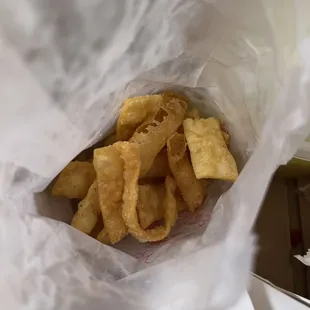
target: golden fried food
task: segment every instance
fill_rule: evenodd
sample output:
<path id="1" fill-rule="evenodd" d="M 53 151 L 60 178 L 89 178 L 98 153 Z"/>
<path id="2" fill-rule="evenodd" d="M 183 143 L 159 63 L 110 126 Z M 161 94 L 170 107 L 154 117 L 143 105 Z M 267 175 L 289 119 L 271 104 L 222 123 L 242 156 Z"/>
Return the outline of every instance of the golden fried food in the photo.
<path id="1" fill-rule="evenodd" d="M 210 118 L 206 119 L 186 119 L 183 123 L 184 131 L 190 152 L 193 167 L 195 174 L 198 179 L 205 178 L 228 180 L 234 181 L 238 175 L 238 170 L 234 158 L 228 149 L 221 130 L 219 121 L 215 118 Z"/>
<path id="2" fill-rule="evenodd" d="M 191 108 L 193 109 L 188 109 L 185 114 L 185 118 L 184 116 L 185 120 L 186 118 L 199 119 L 200 117 L 199 111 L 195 108 Z"/>
<path id="3" fill-rule="evenodd" d="M 197 108 L 188 108 L 189 99 L 181 93 L 169 90 L 159 94 L 135 97 L 125 100 L 117 124 L 116 132 L 101 140 L 82 152 L 76 157 L 85 161 L 73 161 L 60 173 L 52 189 L 52 194 L 71 198 L 77 201 L 74 206 L 76 210 L 71 225 L 105 244 L 115 244 L 124 238 L 128 233 L 141 242 L 154 242 L 162 240 L 168 236 L 178 217 L 178 212 L 188 210 L 192 212 L 204 203 L 205 187 L 210 179 L 235 180 L 238 175 L 236 164 L 227 146 L 230 136 L 215 118 L 202 119 Z"/>
<path id="4" fill-rule="evenodd" d="M 124 141 L 129 140 L 138 126 L 142 124 L 145 119 L 156 111 L 157 107 L 162 104 L 163 100 L 163 96 L 156 94 L 158 95 L 153 95 L 141 96 L 127 99 L 124 103 L 122 108 L 120 114 L 117 124 L 116 137 L 118 141 Z"/>
<path id="5" fill-rule="evenodd" d="M 96 177 L 95 171 L 93 166 L 90 162 L 85 162 L 73 161 L 68 164 L 62 171 L 58 177 L 52 189 L 52 195 L 57 196 L 62 196 L 70 198 L 77 198 L 82 199 L 86 196 L 89 189 L 91 185 L 94 181 Z"/>
<path id="6" fill-rule="evenodd" d="M 153 164 L 149 170 L 144 177 L 147 178 L 153 178 L 166 177 L 170 172 L 169 166 L 167 153 L 167 149 L 165 148 L 163 148 L 157 155 L 154 160 Z"/>
<path id="7" fill-rule="evenodd" d="M 175 199 L 176 197 L 177 211 L 178 213 L 188 209 L 188 206 L 181 195 L 178 189 L 176 192 Z"/>
<path id="8" fill-rule="evenodd" d="M 174 225 L 177 217 L 176 200 L 174 196 L 176 187 L 175 183 L 171 177 L 167 175 L 165 182 L 166 194 L 163 203 L 165 214 L 164 216 L 165 220 L 165 226 L 160 226 L 153 229 L 144 230 L 140 225 L 137 210 L 138 196 L 139 188 L 138 183 L 141 164 L 140 157 L 140 147 L 133 143 L 127 143 L 122 145 L 123 150 L 122 155 L 125 167 L 124 178 L 124 184 L 123 206 L 122 215 L 128 229 L 129 233 L 141 242 L 153 242 L 161 240 L 167 237 L 171 229 Z"/>
<path id="9" fill-rule="evenodd" d="M 137 144 L 140 148 L 141 168 L 140 176 L 144 177 L 151 167 L 155 158 L 165 145 L 167 140 L 178 128 L 181 125 L 187 105 L 186 102 L 176 99 L 171 99 L 171 100 L 160 105 L 156 113 L 152 117 L 148 119 L 139 126 L 129 141 Z"/>
<path id="10" fill-rule="evenodd" d="M 230 136 L 227 132 L 223 131 L 222 130 L 223 137 L 225 141 L 225 142 L 228 146 L 229 142 Z"/>
<path id="11" fill-rule="evenodd" d="M 163 100 L 167 102 L 168 102 L 172 99 L 178 99 L 183 101 L 186 102 L 187 105 L 189 100 L 188 98 L 185 94 L 178 91 L 172 90 L 166 90 L 161 93 L 162 97 L 163 95 Z"/>
<path id="12" fill-rule="evenodd" d="M 189 211 L 194 211 L 198 207 L 202 205 L 204 199 L 204 195 L 205 191 L 202 182 L 196 178 L 194 171 L 189 159 L 189 155 L 187 150 L 185 136 L 182 134 L 176 133 L 167 140 L 168 157 L 169 165 L 180 192 L 184 200 L 189 207 Z"/>
<path id="13" fill-rule="evenodd" d="M 111 242 L 111 241 L 108 234 L 107 230 L 104 227 L 97 236 L 97 240 L 104 244 L 110 244 Z"/>
<path id="14" fill-rule="evenodd" d="M 102 217 L 99 204 L 99 200 L 98 199 L 98 203 L 99 213 L 97 219 L 97 221 L 95 225 L 90 234 L 90 236 L 96 239 L 99 233 L 103 230 L 104 226 Z"/>
<path id="15" fill-rule="evenodd" d="M 123 178 L 123 174 L 124 170 L 123 166 L 123 162 L 120 156 L 120 152 L 117 147 L 117 143 L 112 146 L 108 146 L 94 150 L 94 158 L 93 162 L 97 177 L 99 199 L 100 207 L 103 218 L 104 226 L 111 242 L 113 244 L 121 240 L 127 233 L 127 229 L 122 217 L 122 199 L 124 183 Z"/>
<path id="16" fill-rule="evenodd" d="M 139 190 L 137 208 L 138 215 L 141 227 L 145 229 L 155 222 L 163 218 L 164 214 L 163 203 L 165 195 L 165 187 L 164 182 L 160 184 L 147 184 L 139 185 Z"/>
<path id="17" fill-rule="evenodd" d="M 144 229 L 148 228 L 151 224 L 164 218 L 165 211 L 163 203 L 165 196 L 166 191 L 164 183 L 155 184 L 147 184 L 139 185 L 139 195 L 137 209 L 139 219 L 141 227 Z M 177 212 L 181 212 L 189 208 L 177 190 L 175 196 L 177 208 Z"/>
<path id="18" fill-rule="evenodd" d="M 78 205 L 78 209 L 74 216 L 72 220 L 71 225 L 77 229 L 87 234 L 91 233 L 97 222 L 98 216 L 100 213 L 100 208 L 98 199 L 97 184 L 96 180 L 90 187 L 86 196 Z"/>
<path id="19" fill-rule="evenodd" d="M 108 146 L 113 144 L 117 141 L 116 136 L 116 132 L 113 133 L 106 137 L 103 141 L 103 146 Z"/>

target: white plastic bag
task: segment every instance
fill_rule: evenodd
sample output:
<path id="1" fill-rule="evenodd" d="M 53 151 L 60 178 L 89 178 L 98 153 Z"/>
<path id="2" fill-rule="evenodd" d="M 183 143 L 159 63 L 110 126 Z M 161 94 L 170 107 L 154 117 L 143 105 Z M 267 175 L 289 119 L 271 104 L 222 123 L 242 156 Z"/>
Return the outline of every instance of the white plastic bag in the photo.
<path id="1" fill-rule="evenodd" d="M 251 265 L 254 247 L 251 229 L 270 179 L 277 166 L 288 161 L 309 132 L 309 108 L 310 40 L 307 36 L 309 4 L 304 0 L 268 1 L 246 0 L 208 1 L 172 0 L 168 1 L 80 0 L 3 0 L 0 5 L 0 203 L 0 309 L 224 309 L 235 301 L 244 290 Z M 130 239 L 118 245 L 118 249 L 103 245 L 66 224 L 73 215 L 67 200 L 50 198 L 47 192 L 40 193 L 63 167 L 82 150 L 112 129 L 123 99 L 131 95 L 155 92 L 167 88 L 182 88 L 207 115 L 215 115 L 224 121 L 232 137 L 231 146 L 242 172 L 230 189 L 217 201 L 218 197 L 230 186 L 223 182 L 214 182 L 204 208 L 194 215 L 181 221 L 167 241 L 153 245 L 141 245 Z M 211 221 L 207 226 L 214 205 Z"/>

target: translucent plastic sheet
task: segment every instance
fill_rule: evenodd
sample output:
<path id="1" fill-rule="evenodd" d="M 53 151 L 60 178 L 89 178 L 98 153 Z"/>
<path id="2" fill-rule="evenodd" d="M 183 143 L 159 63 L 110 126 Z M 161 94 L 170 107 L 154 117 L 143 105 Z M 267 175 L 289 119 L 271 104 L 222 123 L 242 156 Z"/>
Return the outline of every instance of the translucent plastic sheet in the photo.
<path id="1" fill-rule="evenodd" d="M 259 1 L 255 0 L 206 1 L 174 0 L 169 1 L 39 0 L 2 0 L 0 6 L 0 224 L 0 309 L 224 309 L 235 301 L 245 289 L 254 251 L 254 244 L 251 229 L 270 179 L 277 166 L 288 161 L 309 132 L 310 46 L 307 1 Z M 213 182 L 204 207 L 196 214 L 182 220 L 165 242 L 143 246 L 130 239 L 114 248 L 101 244 L 66 224 L 72 219 L 72 211 L 66 199 L 51 199 L 47 192 L 40 193 L 63 167 L 82 150 L 108 133 L 114 125 L 123 99 L 135 95 L 155 92 L 167 88 L 183 89 L 204 114 L 218 116 L 225 124 L 231 136 L 231 147 L 241 171 L 240 176 L 227 192 L 221 196 L 231 185 L 223 182 Z"/>

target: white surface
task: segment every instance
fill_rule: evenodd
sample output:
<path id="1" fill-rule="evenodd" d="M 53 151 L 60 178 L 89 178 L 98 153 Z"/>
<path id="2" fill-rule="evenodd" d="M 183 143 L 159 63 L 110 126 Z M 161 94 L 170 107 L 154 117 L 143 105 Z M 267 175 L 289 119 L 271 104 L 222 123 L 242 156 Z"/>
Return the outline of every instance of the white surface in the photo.
<path id="1" fill-rule="evenodd" d="M 227 310 L 255 310 L 255 308 L 254 308 L 251 300 L 247 292 L 246 292 L 242 294 L 242 295 L 238 300 L 235 305 L 232 306 L 226 309 Z"/>
<path id="2" fill-rule="evenodd" d="M 254 276 L 252 276 L 251 279 L 249 293 L 252 302 L 254 306 L 255 310 L 305 310 L 310 308 L 294 299 L 286 295 L 270 285 L 260 280 Z"/>
<path id="3" fill-rule="evenodd" d="M 126 0 L 58 0 L 1 0 L 0 5 L 0 264 L 0 309 L 47 310 L 144 309 L 226 309 L 245 289 L 254 251 L 254 244 L 251 230 L 270 179 L 277 166 L 288 161 L 308 134 L 309 108 L 310 44 L 305 37 L 308 19 L 299 19 L 301 0 L 226 0 L 208 1 L 186 0 Z M 110 130 L 115 121 L 123 99 L 130 96 L 158 91 L 164 88 L 180 88 L 190 95 L 193 103 L 201 107 L 204 114 L 216 116 L 224 123 L 231 136 L 230 145 L 239 167 L 243 169 L 238 179 L 221 198 L 217 199 L 232 184 L 215 181 L 209 189 L 205 208 L 187 218 L 165 242 L 141 245 L 127 238 L 119 247 L 128 254 L 111 247 L 103 245 L 67 225 L 73 212 L 61 199 L 52 199 L 45 193 L 39 195 L 33 193 L 42 189 L 78 153 Z M 208 228 L 209 214 L 215 206 Z"/>
<path id="4" fill-rule="evenodd" d="M 303 255 L 297 255 L 293 256 L 295 257 L 299 260 L 304 264 L 307 266 L 310 266 L 310 249 L 308 249 L 305 255 L 301 256 Z"/>
<path id="5" fill-rule="evenodd" d="M 295 157 L 299 158 L 300 159 L 310 161 L 310 142 L 303 142 L 296 154 Z"/>

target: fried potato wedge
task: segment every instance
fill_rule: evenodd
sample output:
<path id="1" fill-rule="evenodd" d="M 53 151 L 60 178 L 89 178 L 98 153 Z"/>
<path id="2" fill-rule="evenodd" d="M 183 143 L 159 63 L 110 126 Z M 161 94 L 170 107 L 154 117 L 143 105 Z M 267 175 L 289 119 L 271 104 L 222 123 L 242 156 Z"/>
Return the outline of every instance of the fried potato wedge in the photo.
<path id="1" fill-rule="evenodd" d="M 178 128 L 182 123 L 187 105 L 186 102 L 176 99 L 171 99 L 170 101 L 164 102 L 159 107 L 156 113 L 152 117 L 148 119 L 139 126 L 129 141 L 137 144 L 140 148 L 141 168 L 141 177 L 144 177 L 151 167 L 157 154 L 162 150 L 165 145 L 167 140 Z"/>
<path id="2" fill-rule="evenodd" d="M 94 150 L 94 158 L 93 162 L 97 177 L 99 202 L 104 224 L 104 228 L 107 232 L 111 243 L 113 244 L 121 240 L 127 233 L 127 229 L 122 217 L 122 199 L 124 184 L 123 178 L 124 166 L 116 143 L 112 146 L 105 147 Z"/>
<path id="3" fill-rule="evenodd" d="M 205 193 L 204 187 L 201 181 L 196 178 L 194 171 L 189 159 L 189 155 L 187 149 L 185 137 L 183 134 L 176 133 L 170 137 L 167 142 L 168 157 L 169 165 L 180 192 L 184 200 L 187 204 L 189 206 L 189 210 L 193 212 L 196 208 L 202 205 L 204 199 Z"/>
<path id="4" fill-rule="evenodd" d="M 177 213 L 176 200 L 174 195 L 176 187 L 175 183 L 170 176 L 166 176 L 165 185 L 166 191 L 163 203 L 163 207 L 165 211 L 164 216 L 165 222 L 165 226 L 160 226 L 153 229 L 144 230 L 140 225 L 137 210 L 139 186 L 138 187 L 139 174 L 141 165 L 140 156 L 140 150 L 139 146 L 133 143 L 123 144 L 122 145 L 123 150 L 122 155 L 124 162 L 125 169 L 124 176 L 124 183 L 123 206 L 122 215 L 130 234 L 141 242 L 153 242 L 161 240 L 167 237 L 171 229 L 175 224 Z"/>
<path id="5" fill-rule="evenodd" d="M 163 103 L 163 97 L 158 94 L 156 95 L 152 95 L 142 96 L 131 98 L 125 100 L 117 123 L 116 137 L 118 141 L 125 141 L 129 140 L 135 131 L 138 126 L 150 115 L 154 113 L 159 105 Z"/>
<path id="6" fill-rule="evenodd" d="M 97 222 L 98 216 L 100 213 L 100 209 L 98 197 L 97 186 L 96 180 L 90 187 L 86 196 L 83 200 L 79 202 L 77 211 L 73 217 L 71 225 L 77 229 L 87 234 L 91 233 Z"/>
<path id="7" fill-rule="evenodd" d="M 229 151 L 222 132 L 221 130 L 219 121 L 215 118 L 210 118 L 206 119 L 186 119 L 183 123 L 184 131 L 190 152 L 193 167 L 195 174 L 198 179 L 207 178 L 226 180 L 230 180 L 232 181 L 236 180 L 238 173 L 237 167 L 234 159 L 232 155 Z"/>
<path id="8" fill-rule="evenodd" d="M 86 162 L 73 161 L 68 164 L 62 171 L 59 175 L 52 189 L 52 196 L 62 196 L 70 198 L 76 198 L 81 199 L 85 198 L 90 187 L 96 178 L 96 174 L 92 163 Z"/>

